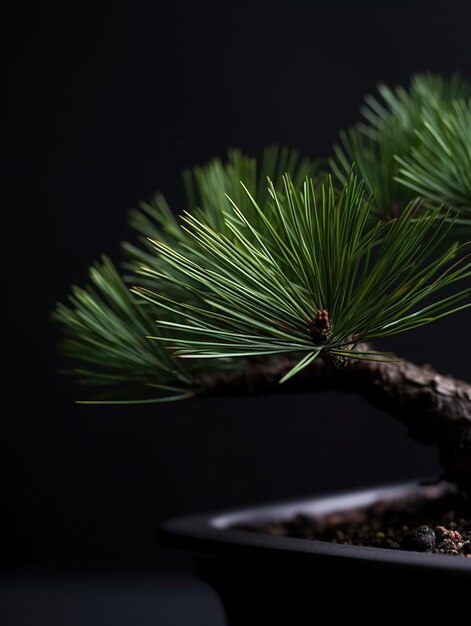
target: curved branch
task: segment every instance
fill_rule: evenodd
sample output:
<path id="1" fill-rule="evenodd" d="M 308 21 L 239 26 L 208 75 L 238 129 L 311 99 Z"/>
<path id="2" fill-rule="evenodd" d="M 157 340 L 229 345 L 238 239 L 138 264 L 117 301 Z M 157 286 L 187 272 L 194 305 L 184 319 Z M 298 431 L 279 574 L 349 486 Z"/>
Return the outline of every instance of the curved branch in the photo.
<path id="1" fill-rule="evenodd" d="M 393 415 L 408 426 L 411 436 L 420 441 L 438 444 L 442 462 L 449 477 L 471 487 L 471 384 L 440 374 L 429 365 L 419 366 L 407 361 L 396 363 L 385 363 L 362 360 L 351 360 L 346 368 L 335 369 L 318 360 L 281 386 L 278 382 L 282 376 L 295 363 L 291 357 L 280 356 L 258 361 L 254 361 L 243 370 L 223 371 L 199 377 L 199 394 L 209 396 L 283 393 L 333 390 L 360 394 L 377 407 Z M 364 351 L 369 348 L 365 344 L 357 346 L 357 351 Z"/>

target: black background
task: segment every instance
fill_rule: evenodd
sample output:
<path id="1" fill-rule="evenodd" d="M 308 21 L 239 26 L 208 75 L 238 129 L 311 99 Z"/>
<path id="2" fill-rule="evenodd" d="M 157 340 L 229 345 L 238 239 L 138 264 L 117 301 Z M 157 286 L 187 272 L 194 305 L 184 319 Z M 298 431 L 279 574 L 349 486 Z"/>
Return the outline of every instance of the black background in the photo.
<path id="1" fill-rule="evenodd" d="M 406 83 L 413 72 L 428 70 L 449 74 L 456 69 L 471 79 L 470 5 L 451 2 L 211 3 L 118 2 L 109 6 L 98 2 L 91 8 L 80 2 L 18 4 L 3 14 L 5 133 L 14 143 L 7 153 L 6 181 L 15 187 L 9 200 L 4 192 L 2 287 L 4 312 L 2 361 L 5 368 L 1 424 L 2 508 L 1 560 L 8 566 L 158 567 L 171 564 L 171 557 L 156 544 L 153 532 L 159 520 L 174 515 L 440 472 L 434 451 L 410 441 L 404 428 L 357 397 L 331 393 L 277 398 L 199 400 L 147 408 L 84 408 L 73 404 L 77 389 L 57 374 L 57 331 L 48 318 L 55 301 L 65 299 L 70 282 L 84 283 L 88 264 L 104 251 L 119 261 L 119 241 L 132 236 L 126 223 L 126 210 L 161 189 L 177 212 L 182 206 L 181 168 L 203 162 L 235 145 L 254 155 L 273 142 L 296 147 L 306 156 L 327 155 L 338 131 L 355 120 L 362 96 L 382 80 L 390 84 Z M 464 378 L 469 375 L 465 347 L 470 345 L 469 312 L 387 343 L 404 355 Z"/>

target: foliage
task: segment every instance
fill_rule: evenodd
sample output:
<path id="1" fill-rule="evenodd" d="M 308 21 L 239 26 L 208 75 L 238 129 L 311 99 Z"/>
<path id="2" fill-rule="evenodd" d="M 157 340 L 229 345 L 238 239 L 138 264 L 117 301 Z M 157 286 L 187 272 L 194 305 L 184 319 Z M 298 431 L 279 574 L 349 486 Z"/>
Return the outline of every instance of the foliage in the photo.
<path id="1" fill-rule="evenodd" d="M 464 122 L 461 118 L 456 124 L 454 118 L 463 106 L 456 103 L 467 101 L 471 96 L 471 85 L 456 75 L 447 80 L 439 76 L 427 74 L 413 76 L 409 91 L 401 87 L 392 89 L 383 84 L 378 85 L 379 98 L 367 94 L 361 112 L 365 121 L 340 134 L 340 143 L 334 147 L 334 156 L 330 161 L 330 165 L 341 183 L 345 182 L 352 161 L 356 162 L 360 176 L 364 179 L 368 190 L 375 192 L 376 203 L 375 207 L 378 217 L 393 217 L 417 195 L 417 184 L 414 188 L 411 183 L 417 175 L 416 165 L 428 160 L 428 149 L 430 137 L 424 139 L 424 130 L 431 124 L 435 131 L 433 137 L 436 143 L 431 167 L 438 167 L 447 157 L 443 154 L 437 159 L 441 147 L 457 140 L 456 133 Z M 469 203 L 465 194 L 461 193 L 466 185 L 466 180 L 463 176 L 463 164 L 451 159 L 440 179 L 445 191 L 454 190 L 453 194 L 446 193 L 438 199 L 435 186 L 422 174 L 420 182 L 420 192 L 427 200 L 443 202 L 457 208 Z M 404 159 L 410 164 L 409 174 L 405 177 L 400 170 Z M 447 129 L 450 124 L 454 131 L 451 138 Z M 465 144 L 470 139 L 461 139 L 460 144 Z M 466 137 L 470 137 L 468 127 Z"/>
<path id="2" fill-rule="evenodd" d="M 172 392 L 172 398 L 186 395 L 192 381 L 191 376 L 185 373 L 181 363 L 170 356 L 163 346 L 147 340 L 146 336 L 154 325 L 151 309 L 134 298 L 110 260 L 105 257 L 90 268 L 91 284 L 84 289 L 73 285 L 68 306 L 58 303 L 54 315 L 55 319 L 61 323 L 65 337 L 63 344 L 63 353 L 79 365 L 70 372 L 82 382 L 94 385 L 125 385 L 129 387 L 135 385 Z"/>
<path id="3" fill-rule="evenodd" d="M 464 219 L 471 210 L 471 100 L 455 100 L 446 112 L 433 108 L 423 112 L 420 125 L 416 131 L 416 144 L 405 157 L 396 157 L 400 167 L 396 180 L 409 189 L 435 203 L 446 203 L 459 208 Z"/>
<path id="4" fill-rule="evenodd" d="M 218 159 L 183 174 L 189 209 L 178 220 L 160 193 L 130 213 L 130 222 L 139 239 L 123 245 L 127 258 L 120 273 L 106 257 L 90 269 L 90 286 L 73 288 L 67 304 L 58 304 L 54 315 L 64 332 L 64 353 L 74 364 L 71 374 L 86 384 L 111 386 L 111 393 L 102 400 L 157 402 L 197 394 L 201 378 L 219 369 L 241 369 L 252 359 L 291 352 L 298 361 L 282 380 L 290 378 L 318 357 L 335 366 L 351 358 L 389 359 L 379 352 L 355 352 L 355 344 L 410 330 L 469 306 L 471 264 L 463 254 L 465 243 L 471 228 L 471 86 L 456 76 L 448 80 L 431 75 L 413 77 L 409 90 L 379 86 L 379 97 L 366 96 L 362 123 L 344 132 L 329 162 L 334 180 L 314 162 L 299 159 L 297 153 L 286 149 L 267 148 L 260 163 L 236 150 L 231 150 L 225 163 Z"/>
<path id="5" fill-rule="evenodd" d="M 124 248 L 128 257 L 123 278 L 106 257 L 90 269 L 91 284 L 83 289 L 74 285 L 67 304 L 58 304 L 54 313 L 55 320 L 61 325 L 64 336 L 63 353 L 74 366 L 70 373 L 82 383 L 118 387 L 118 390 L 106 395 L 107 402 L 116 397 L 141 396 L 146 402 L 162 400 L 162 392 L 169 392 L 170 398 L 185 397 L 194 390 L 196 377 L 202 368 L 197 362 L 190 366 L 173 357 L 164 346 L 146 338 L 155 333 L 156 310 L 146 301 L 133 295 L 126 284 L 149 286 L 145 276 L 135 273 L 144 264 L 156 270 L 159 262 L 147 237 L 157 239 L 176 250 L 184 250 L 187 255 L 192 255 L 192 238 L 181 228 L 161 193 L 156 195 L 149 203 L 141 203 L 140 208 L 130 212 L 130 223 L 141 239 L 138 244 L 125 243 Z M 281 173 L 288 172 L 297 182 L 319 170 L 315 162 L 299 159 L 295 151 L 273 147 L 266 149 L 259 165 L 260 175 L 255 159 L 243 155 L 237 150 L 229 150 L 227 163 L 216 158 L 203 168 L 199 167 L 185 173 L 185 180 L 190 209 L 209 224 L 224 226 L 223 214 L 231 205 L 224 195 L 224 191 L 236 197 L 241 188 L 239 180 L 246 178 L 250 190 L 264 207 L 269 197 L 262 184 L 264 178 L 269 175 L 278 185 L 282 184 Z M 165 289 L 168 296 L 179 298 L 181 291 L 177 285 L 161 284 L 154 278 L 150 283 L 152 287 Z M 226 362 L 218 366 L 232 367 L 231 363 Z M 251 203 L 247 202 L 245 208 L 250 211 Z"/>
<path id="6" fill-rule="evenodd" d="M 186 358 L 220 358 L 257 356 L 281 353 L 307 353 L 291 372 L 295 373 L 321 355 L 361 358 L 379 358 L 379 353 L 357 353 L 352 349 L 357 342 L 380 338 L 415 328 L 452 312 L 459 301 L 471 294 L 469 287 L 423 306 L 423 300 L 471 274 L 471 264 L 462 259 L 449 268 L 459 249 L 458 244 L 431 258 L 452 224 L 440 218 L 440 209 L 418 212 L 414 204 L 409 205 L 395 221 L 368 226 L 371 198 L 365 198 L 363 186 L 352 173 L 339 196 L 331 185 L 322 185 L 318 194 L 312 178 L 305 181 L 302 192 L 297 191 L 291 179 L 285 176 L 282 196 L 270 183 L 271 202 L 263 211 L 252 196 L 246 191 L 263 224 L 257 228 L 233 202 L 233 215 L 226 215 L 226 225 L 235 236 L 231 239 L 187 212 L 183 218 L 184 227 L 194 240 L 191 257 L 158 241 L 153 242 L 160 261 L 157 270 L 143 269 L 145 276 L 176 285 L 187 294 L 178 300 L 169 297 L 167 292 L 138 288 L 133 291 L 174 315 L 176 319 L 158 321 L 158 327 L 174 330 L 171 339 L 166 335 L 154 337 L 174 347 L 176 355 Z M 317 311 L 328 312 L 328 335 L 314 332 Z"/>

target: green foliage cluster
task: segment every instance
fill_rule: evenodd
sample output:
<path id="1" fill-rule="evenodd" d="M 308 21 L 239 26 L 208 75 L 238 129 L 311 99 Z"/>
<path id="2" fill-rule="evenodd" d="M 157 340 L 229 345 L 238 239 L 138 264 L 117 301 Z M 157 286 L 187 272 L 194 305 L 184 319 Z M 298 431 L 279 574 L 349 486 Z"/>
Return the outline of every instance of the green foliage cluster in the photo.
<path id="1" fill-rule="evenodd" d="M 410 89 L 379 87 L 380 97 L 367 96 L 362 111 L 365 121 L 342 133 L 329 161 L 330 174 L 318 161 L 300 160 L 296 152 L 285 149 L 268 148 L 259 163 L 236 150 L 229 151 L 226 163 L 218 159 L 184 173 L 188 209 L 177 219 L 160 193 L 130 213 L 130 223 L 138 235 L 137 242 L 123 244 L 127 258 L 120 273 L 106 257 L 90 269 L 90 284 L 84 288 L 74 287 L 68 303 L 58 305 L 54 314 L 64 330 L 64 352 L 76 366 L 71 373 L 82 382 L 117 389 L 101 399 L 108 401 L 129 401 L 150 402 L 181 398 L 197 393 L 200 377 L 217 369 L 244 368 L 251 359 L 287 352 L 298 356 L 295 366 L 281 379 L 285 381 L 320 356 L 330 363 L 351 358 L 388 359 L 387 354 L 355 351 L 355 344 L 410 330 L 471 305 L 471 263 L 463 253 L 471 224 L 471 138 L 470 85 L 456 76 L 448 80 L 428 75 L 413 77 Z M 329 320 L 320 328 L 319 315 Z"/>
<path id="2" fill-rule="evenodd" d="M 352 128 L 340 133 L 340 142 L 334 146 L 334 154 L 329 163 L 339 180 L 345 182 L 353 161 L 357 164 L 359 175 L 363 178 L 368 189 L 375 192 L 375 206 L 378 217 L 394 217 L 419 194 L 431 204 L 443 203 L 461 211 L 469 210 L 471 203 L 470 171 L 471 145 L 471 84 L 454 74 L 449 80 L 432 74 L 413 76 L 409 90 L 402 87 L 392 89 L 382 83 L 378 87 L 378 96 L 367 95 L 361 110 L 363 120 Z"/>

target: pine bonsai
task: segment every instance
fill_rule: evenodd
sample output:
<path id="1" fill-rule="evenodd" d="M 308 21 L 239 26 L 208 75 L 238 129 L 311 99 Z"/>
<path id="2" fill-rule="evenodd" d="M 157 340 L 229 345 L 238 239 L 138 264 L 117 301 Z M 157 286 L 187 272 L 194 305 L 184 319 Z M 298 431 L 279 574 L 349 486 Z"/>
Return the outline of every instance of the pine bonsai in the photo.
<path id="1" fill-rule="evenodd" d="M 471 306 L 471 262 L 466 254 L 471 230 L 471 85 L 457 76 L 447 80 L 431 75 L 414 76 L 408 90 L 380 85 L 378 97 L 366 96 L 362 122 L 342 133 L 328 161 L 300 160 L 294 150 L 267 148 L 260 163 L 232 149 L 225 163 L 217 159 L 183 174 L 189 207 L 177 220 L 160 193 L 131 213 L 130 221 L 140 240 L 124 244 L 126 259 L 119 272 L 106 256 L 90 268 L 90 285 L 73 288 L 68 304 L 59 304 L 54 314 L 64 330 L 64 353 L 74 363 L 71 373 L 81 382 L 108 389 L 88 402 L 154 403 L 202 395 L 311 391 L 329 388 L 358 392 L 408 424 L 414 437 L 437 441 L 448 474 L 469 488 L 471 484 L 471 385 L 404 361 L 375 347 L 382 338 L 411 330 Z"/>

